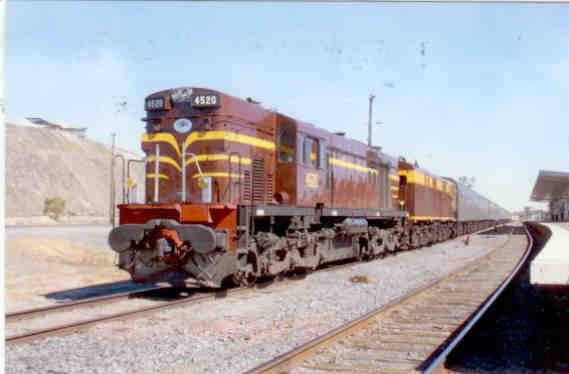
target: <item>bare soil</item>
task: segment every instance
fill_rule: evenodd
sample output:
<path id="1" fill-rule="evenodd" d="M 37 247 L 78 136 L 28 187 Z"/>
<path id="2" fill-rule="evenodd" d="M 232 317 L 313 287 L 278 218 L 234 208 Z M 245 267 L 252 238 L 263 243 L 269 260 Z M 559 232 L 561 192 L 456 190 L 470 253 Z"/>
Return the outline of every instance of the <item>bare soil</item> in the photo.
<path id="1" fill-rule="evenodd" d="M 111 250 L 88 247 L 73 241 L 64 239 L 41 239 L 30 237 L 15 237 L 8 237 L 5 243 L 6 283 L 6 312 L 56 303 L 56 299 L 49 296 L 58 291 L 79 288 L 109 282 L 119 282 L 129 280 L 128 274 L 114 266 L 115 254 Z"/>
<path id="2" fill-rule="evenodd" d="M 6 144 L 6 156 L 5 215 L 9 218 L 16 217 L 16 225 L 21 220 L 17 218 L 39 216 L 43 215 L 45 198 L 59 197 L 65 200 L 65 210 L 64 215 L 101 217 L 107 215 L 110 203 L 110 168 L 111 150 L 106 145 L 88 138 L 81 138 L 69 133 L 32 126 L 5 124 Z M 121 162 L 117 161 L 114 172 L 117 203 L 122 195 Z M 131 169 L 131 176 L 141 187 L 144 183 L 145 178 L 142 164 L 134 164 Z M 140 153 L 117 149 L 126 159 L 140 159 Z M 143 198 L 141 193 L 132 194 L 138 199 Z"/>

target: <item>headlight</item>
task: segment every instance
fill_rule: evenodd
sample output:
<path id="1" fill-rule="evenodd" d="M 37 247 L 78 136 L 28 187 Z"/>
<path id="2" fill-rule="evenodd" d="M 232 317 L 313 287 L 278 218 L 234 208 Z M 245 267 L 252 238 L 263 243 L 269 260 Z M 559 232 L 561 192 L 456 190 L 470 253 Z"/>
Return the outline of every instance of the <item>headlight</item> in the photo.
<path id="1" fill-rule="evenodd" d="M 179 118 L 174 122 L 173 126 L 175 130 L 179 133 L 185 133 L 189 132 L 192 128 L 192 122 L 190 119 L 184 118 Z"/>

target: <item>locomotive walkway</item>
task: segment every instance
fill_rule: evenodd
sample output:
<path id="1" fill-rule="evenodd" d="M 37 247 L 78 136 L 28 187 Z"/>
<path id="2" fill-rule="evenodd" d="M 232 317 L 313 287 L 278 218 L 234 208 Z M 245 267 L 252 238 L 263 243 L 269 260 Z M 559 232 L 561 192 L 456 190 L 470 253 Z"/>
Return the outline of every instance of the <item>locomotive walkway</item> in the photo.
<path id="1" fill-rule="evenodd" d="M 433 372 L 442 366 L 447 355 L 477 321 L 508 284 L 528 257 L 532 246 L 532 241 L 525 228 L 508 226 L 502 229 L 511 230 L 508 241 L 501 247 L 455 272 L 384 307 L 379 308 L 273 360 L 253 369 L 248 373 L 326 373 L 331 372 L 392 373 Z"/>
<path id="2" fill-rule="evenodd" d="M 569 234 L 568 223 L 542 223 L 551 232 L 551 236 L 543 248 L 531 263 L 530 274 L 530 279 L 532 284 L 544 286 L 569 286 Z"/>

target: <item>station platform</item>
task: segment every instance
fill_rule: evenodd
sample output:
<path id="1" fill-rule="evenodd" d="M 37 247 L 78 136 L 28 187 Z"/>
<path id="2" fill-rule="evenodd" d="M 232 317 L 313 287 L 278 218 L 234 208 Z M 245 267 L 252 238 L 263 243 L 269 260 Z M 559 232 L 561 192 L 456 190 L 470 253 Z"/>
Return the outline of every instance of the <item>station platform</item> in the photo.
<path id="1" fill-rule="evenodd" d="M 531 284 L 546 286 L 569 286 L 569 224 L 565 222 L 557 223 L 542 223 L 542 225 L 547 227 L 551 232 L 551 236 L 539 253 L 533 260 L 530 265 L 530 278 Z"/>

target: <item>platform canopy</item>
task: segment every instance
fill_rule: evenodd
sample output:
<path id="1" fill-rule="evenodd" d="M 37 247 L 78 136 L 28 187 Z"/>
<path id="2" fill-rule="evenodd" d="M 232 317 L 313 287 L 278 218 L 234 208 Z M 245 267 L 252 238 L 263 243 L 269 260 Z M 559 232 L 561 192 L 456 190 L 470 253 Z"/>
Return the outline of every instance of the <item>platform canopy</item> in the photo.
<path id="1" fill-rule="evenodd" d="M 561 172 L 540 170 L 531 195 L 531 201 L 548 201 L 563 198 L 569 198 L 569 172 Z"/>

